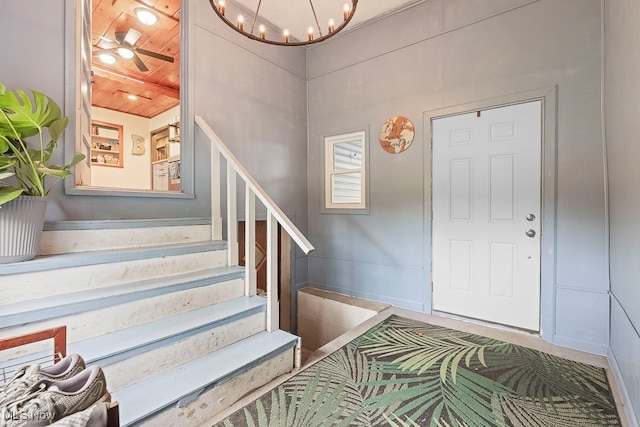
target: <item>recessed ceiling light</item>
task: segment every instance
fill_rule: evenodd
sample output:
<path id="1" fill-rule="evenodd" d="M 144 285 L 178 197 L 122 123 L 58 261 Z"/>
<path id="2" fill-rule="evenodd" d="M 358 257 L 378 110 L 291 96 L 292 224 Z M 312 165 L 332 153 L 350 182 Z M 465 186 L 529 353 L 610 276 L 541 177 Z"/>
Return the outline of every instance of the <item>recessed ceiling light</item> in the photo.
<path id="1" fill-rule="evenodd" d="M 117 50 L 119 55 L 124 58 L 126 59 L 130 59 L 133 58 L 134 54 L 134 53 L 131 49 L 122 47 L 119 47 Z"/>
<path id="2" fill-rule="evenodd" d="M 115 63 L 116 61 L 116 57 L 113 55 L 109 53 L 100 53 L 98 56 L 101 61 L 106 64 L 111 65 Z"/>
<path id="3" fill-rule="evenodd" d="M 156 13 L 149 9 L 141 7 L 135 8 L 135 13 L 138 19 L 142 24 L 147 25 L 154 25 L 158 21 L 158 17 Z"/>
<path id="4" fill-rule="evenodd" d="M 132 94 L 128 94 L 127 97 L 130 100 L 137 100 L 138 98 L 137 96 Z"/>

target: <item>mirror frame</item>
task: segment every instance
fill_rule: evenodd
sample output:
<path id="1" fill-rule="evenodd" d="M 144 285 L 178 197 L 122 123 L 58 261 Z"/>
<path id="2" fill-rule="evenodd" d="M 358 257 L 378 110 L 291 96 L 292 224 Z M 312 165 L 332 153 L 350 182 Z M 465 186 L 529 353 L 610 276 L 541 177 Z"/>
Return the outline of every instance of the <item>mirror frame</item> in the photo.
<path id="1" fill-rule="evenodd" d="M 181 56 L 180 75 L 181 169 L 181 190 L 177 192 L 151 190 L 138 190 L 101 188 L 97 187 L 89 188 L 76 187 L 73 179 L 64 180 L 64 192 L 68 195 L 141 197 L 164 198 L 195 198 L 195 126 L 194 115 L 195 107 L 193 82 L 195 73 L 194 68 L 188 66 L 190 59 L 194 57 L 194 31 L 193 18 L 195 10 L 194 0 L 181 0 L 180 41 Z M 75 154 L 75 140 L 79 135 L 80 99 L 80 87 L 79 62 L 81 58 L 80 45 L 77 41 L 82 31 L 81 0 L 65 0 L 65 113 L 69 119 L 68 129 L 75 131 L 66 133 L 64 139 L 64 151 L 65 163 L 69 163 Z"/>

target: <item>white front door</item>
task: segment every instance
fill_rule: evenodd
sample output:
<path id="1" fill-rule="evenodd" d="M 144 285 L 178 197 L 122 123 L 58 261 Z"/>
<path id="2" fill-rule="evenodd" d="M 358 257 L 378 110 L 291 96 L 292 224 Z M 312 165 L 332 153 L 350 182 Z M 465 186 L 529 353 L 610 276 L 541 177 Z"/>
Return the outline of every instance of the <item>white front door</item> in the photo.
<path id="1" fill-rule="evenodd" d="M 541 101 L 526 103 L 437 119 L 433 119 L 433 176 L 432 180 L 433 226 L 432 256 L 433 302 L 434 310 L 536 331 L 539 331 L 540 317 L 541 130 Z"/>

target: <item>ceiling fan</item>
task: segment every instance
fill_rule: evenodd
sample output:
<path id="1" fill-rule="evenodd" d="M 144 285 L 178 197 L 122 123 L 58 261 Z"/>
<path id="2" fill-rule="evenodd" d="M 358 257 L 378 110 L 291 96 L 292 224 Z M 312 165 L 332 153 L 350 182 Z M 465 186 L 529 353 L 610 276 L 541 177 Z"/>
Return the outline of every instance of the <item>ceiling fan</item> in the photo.
<path id="1" fill-rule="evenodd" d="M 132 59 L 140 71 L 143 72 L 149 71 L 148 67 L 143 63 L 138 54 L 148 56 L 173 63 L 175 58 L 135 46 L 135 45 L 141 36 L 141 33 L 131 27 L 127 32 L 121 31 L 115 31 L 115 41 L 109 39 L 103 36 L 98 35 L 98 37 L 116 46 L 113 47 L 92 52 L 97 55 L 114 52 L 126 59 Z"/>

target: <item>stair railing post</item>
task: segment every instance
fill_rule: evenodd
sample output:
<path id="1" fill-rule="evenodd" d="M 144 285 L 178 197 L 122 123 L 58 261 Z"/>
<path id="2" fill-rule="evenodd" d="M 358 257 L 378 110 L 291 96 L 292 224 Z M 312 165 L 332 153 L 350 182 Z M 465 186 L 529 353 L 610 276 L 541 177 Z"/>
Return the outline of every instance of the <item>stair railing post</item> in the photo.
<path id="1" fill-rule="evenodd" d="M 220 176 L 221 178 L 220 159 L 220 152 L 213 144 L 211 147 L 211 232 L 212 240 L 222 240 L 222 228 L 221 205 Z"/>
<path id="2" fill-rule="evenodd" d="M 278 223 L 269 209 L 267 215 L 267 305 L 267 331 L 274 331 L 279 329 L 279 317 L 278 274 Z"/>
<path id="3" fill-rule="evenodd" d="M 245 256 L 245 295 L 257 295 L 257 279 L 255 249 L 256 240 L 255 223 L 255 194 L 252 189 L 246 186 L 245 193 Z"/>
<path id="4" fill-rule="evenodd" d="M 236 266 L 239 264 L 238 259 L 238 232 L 237 209 L 236 176 L 236 172 L 227 161 L 227 231 L 228 253 L 228 266 Z"/>

